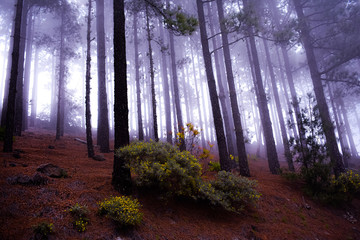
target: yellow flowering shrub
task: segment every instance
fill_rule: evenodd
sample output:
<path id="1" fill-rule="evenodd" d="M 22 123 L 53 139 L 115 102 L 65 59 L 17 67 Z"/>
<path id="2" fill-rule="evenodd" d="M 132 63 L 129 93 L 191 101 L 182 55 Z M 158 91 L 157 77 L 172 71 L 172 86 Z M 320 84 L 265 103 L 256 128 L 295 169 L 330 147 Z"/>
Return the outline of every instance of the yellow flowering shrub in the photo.
<path id="1" fill-rule="evenodd" d="M 116 197 L 110 197 L 110 198 L 98 203 L 99 207 L 99 213 L 108 217 L 112 219 L 121 225 L 126 226 L 134 226 L 140 224 L 142 220 L 143 215 L 140 211 L 141 204 L 139 203 L 137 199 L 132 199 L 131 197 L 123 196 L 118 196 Z"/>
<path id="2" fill-rule="evenodd" d="M 41 235 L 36 237 L 41 237 L 41 239 L 48 239 L 48 235 L 53 234 L 54 232 L 54 227 L 53 223 L 42 222 L 38 224 L 34 226 L 33 225 L 33 230 L 36 235 Z"/>
<path id="3" fill-rule="evenodd" d="M 73 225 L 75 229 L 79 232 L 84 232 L 86 229 L 87 224 L 88 226 L 89 220 L 87 217 L 88 211 L 87 207 L 78 203 L 77 203 L 68 210 L 73 217 Z"/>
<path id="4" fill-rule="evenodd" d="M 127 164 L 136 175 L 135 183 L 139 186 L 154 187 L 158 187 L 162 191 L 168 194 L 191 196 L 196 192 L 196 186 L 198 181 L 200 181 L 201 171 L 201 166 L 197 159 L 187 151 L 181 151 L 176 147 L 164 142 L 138 142 L 140 141 L 131 143 L 131 144 L 118 150 L 116 154 L 125 160 Z"/>
<path id="5" fill-rule="evenodd" d="M 353 199 L 356 194 L 359 194 L 360 190 L 360 178 L 359 174 L 356 174 L 351 170 L 348 171 L 340 174 L 340 175 L 337 179 L 333 176 L 331 177 L 329 189 L 329 194 L 335 202 L 349 202 Z"/>

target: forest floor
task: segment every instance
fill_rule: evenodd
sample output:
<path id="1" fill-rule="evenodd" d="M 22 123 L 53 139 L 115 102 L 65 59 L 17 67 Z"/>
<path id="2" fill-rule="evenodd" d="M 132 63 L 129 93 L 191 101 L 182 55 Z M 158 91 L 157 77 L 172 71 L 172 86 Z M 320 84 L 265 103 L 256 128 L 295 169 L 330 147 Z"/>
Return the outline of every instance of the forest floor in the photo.
<path id="1" fill-rule="evenodd" d="M 252 178 L 258 181 L 258 191 L 263 195 L 255 208 L 245 210 L 242 214 L 231 213 L 188 200 L 169 200 L 165 201 L 150 193 L 135 194 L 142 205 L 143 221 L 138 227 L 127 231 L 117 228 L 114 222 L 97 214 L 97 203 L 110 196 L 120 195 L 111 186 L 111 177 L 113 162 L 113 153 L 103 154 L 106 160 L 101 162 L 87 158 L 86 145 L 74 140 L 75 136 L 65 136 L 55 142 L 55 134 L 49 131 L 32 129 L 15 138 L 14 149 L 21 149 L 20 158 L 16 158 L 11 154 L 0 153 L 0 240 L 7 240 L 35 239 L 32 227 L 40 222 L 45 221 L 54 224 L 55 232 L 49 239 L 186 239 L 239 239 L 269 240 L 278 239 L 342 239 L 360 239 L 360 200 L 356 198 L 350 206 L 336 208 L 322 205 L 313 201 L 304 195 L 300 186 L 295 186 L 280 176 L 270 174 L 266 161 L 253 159 L 249 160 Z M 37 166 L 46 163 L 52 163 L 65 169 L 70 176 L 66 178 L 51 178 L 48 184 L 38 186 L 10 185 L 8 179 L 21 174 L 31 176 L 35 175 Z M 72 218 L 67 210 L 76 203 L 87 205 L 90 211 L 89 217 L 90 221 L 86 231 L 82 233 L 77 232 L 72 226 Z M 205 175 L 211 178 L 211 173 Z"/>

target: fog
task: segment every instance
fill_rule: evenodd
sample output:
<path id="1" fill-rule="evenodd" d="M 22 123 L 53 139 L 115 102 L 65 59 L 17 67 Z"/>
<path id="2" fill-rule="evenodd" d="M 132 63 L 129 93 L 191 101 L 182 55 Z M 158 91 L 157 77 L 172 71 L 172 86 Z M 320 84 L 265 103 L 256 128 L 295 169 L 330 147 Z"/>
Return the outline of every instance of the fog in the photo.
<path id="1" fill-rule="evenodd" d="M 200 131 L 197 142 L 200 147 L 209 148 L 209 144 L 214 144 L 212 151 L 220 154 L 225 149 L 227 154 L 234 156 L 255 154 L 270 159 L 286 160 L 285 153 L 290 139 L 311 134 L 301 129 L 301 113 L 309 117 L 314 108 L 319 110 L 321 120 L 330 130 L 322 137 L 318 136 L 317 141 L 321 143 L 329 142 L 333 135 L 336 139 L 335 148 L 342 154 L 346 153 L 352 156 L 350 163 L 356 163 L 360 148 L 360 81 L 359 77 L 360 67 L 360 5 L 358 1 L 345 0 L 341 1 L 259 0 L 252 1 L 222 0 L 223 10 L 219 11 L 217 1 L 205 2 L 189 0 L 182 1 L 139 0 L 125 2 L 127 81 L 130 138 L 148 141 L 151 139 L 175 143 L 180 129 L 190 123 Z M 71 134 L 85 138 L 85 95 L 88 0 L 24 0 L 25 19 L 22 23 L 17 89 L 15 123 L 15 134 L 36 129 L 59 131 L 56 135 Z M 95 144 L 101 145 L 100 139 L 107 123 L 109 128 L 105 142 L 113 139 L 114 123 L 114 43 L 113 2 L 109 0 L 92 1 L 90 38 L 91 42 L 90 100 L 91 122 Z M 0 89 L 1 125 L 5 127 L 5 120 L 11 70 L 16 0 L 2 0 L 0 4 Z M 98 2 L 104 2 L 104 21 L 99 21 L 101 9 Z M 101 47 L 101 36 L 105 45 Z M 62 114 L 63 121 L 57 115 Z M 244 143 L 246 150 L 241 148 Z"/>

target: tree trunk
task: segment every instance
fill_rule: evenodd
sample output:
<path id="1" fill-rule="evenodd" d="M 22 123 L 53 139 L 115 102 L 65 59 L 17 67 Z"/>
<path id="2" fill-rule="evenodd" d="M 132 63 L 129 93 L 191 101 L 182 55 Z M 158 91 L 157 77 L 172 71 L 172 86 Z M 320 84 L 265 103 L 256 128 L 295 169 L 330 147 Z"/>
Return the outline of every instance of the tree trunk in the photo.
<path id="1" fill-rule="evenodd" d="M 219 90 L 219 98 L 221 106 L 222 113 L 225 129 L 227 143 L 228 149 L 228 153 L 232 155 L 235 155 L 234 146 L 234 144 L 232 140 L 233 131 L 232 131 L 229 117 L 228 112 L 228 107 L 226 101 L 226 94 L 224 88 L 221 74 L 221 70 L 223 67 L 223 65 L 220 66 L 220 58 L 217 50 L 216 52 L 215 50 L 214 55 L 215 65 L 217 85 Z M 213 20 L 212 22 L 213 15 L 210 4 L 208 4 L 208 15 L 210 31 L 211 36 L 215 35 Z M 216 37 L 212 37 L 212 45 L 213 49 L 217 49 L 218 47 L 217 40 L 216 42 Z M 224 34 L 224 32 L 221 33 Z"/>
<path id="2" fill-rule="evenodd" d="M 281 132 L 281 136 L 284 148 L 284 154 L 288 164 L 288 167 L 290 171 L 295 171 L 294 167 L 288 139 L 287 134 L 286 128 L 282 111 L 280 100 L 276 83 L 275 75 L 274 70 L 272 65 L 271 56 L 269 50 L 268 45 L 265 39 L 263 39 L 267 62 L 270 74 L 272 89 L 273 91 L 276 108 L 277 114 L 279 120 Z"/>
<path id="3" fill-rule="evenodd" d="M 234 124 L 235 125 L 236 143 L 238 153 L 240 173 L 243 176 L 250 176 L 250 172 L 248 164 L 243 131 L 239 109 L 237 97 L 234 80 L 232 65 L 227 32 L 225 25 L 225 20 L 222 0 L 217 0 L 218 15 L 219 17 L 222 41 L 223 45 L 223 50 L 225 63 L 227 80 L 230 94 L 231 107 Z"/>
<path id="4" fill-rule="evenodd" d="M 24 88 L 23 90 L 24 84 L 23 86 L 24 80 L 24 68 L 25 50 L 27 31 L 26 33 L 27 25 L 27 19 L 28 1 L 24 1 L 22 16 L 21 32 L 20 49 L 19 62 L 18 71 L 17 90 L 16 94 L 15 111 L 15 135 L 17 136 L 21 136 L 23 121 L 23 104 L 24 98 L 23 100 Z"/>
<path id="5" fill-rule="evenodd" d="M 32 60 L 33 41 L 33 36 L 34 32 L 33 25 L 34 23 L 32 10 L 30 8 L 29 13 L 29 18 L 28 23 L 29 21 L 29 26 L 27 30 L 27 33 L 26 54 L 25 71 L 24 76 L 24 80 L 23 99 L 23 103 L 22 128 L 23 131 L 28 129 L 28 122 L 29 102 L 29 98 L 30 80 L 30 76 Z"/>
<path id="6" fill-rule="evenodd" d="M 257 91 L 257 96 L 259 107 L 260 116 L 264 134 L 267 156 L 268 160 L 269 168 L 272 174 L 279 174 L 280 168 L 272 129 L 272 124 L 270 118 L 268 106 L 267 99 L 263 84 L 261 73 L 260 65 L 257 51 L 256 47 L 255 38 L 253 33 L 253 29 L 249 26 L 249 37 L 251 53 L 254 66 L 256 81 L 254 84 Z M 244 7 L 249 8 L 248 0 L 243 0 Z"/>
<path id="7" fill-rule="evenodd" d="M 87 143 L 88 157 L 90 158 L 94 157 L 94 153 L 92 137 L 91 119 L 90 100 L 90 91 L 91 69 L 91 41 L 90 37 L 91 27 L 91 18 L 92 0 L 89 0 L 88 4 L 88 8 L 87 35 L 87 45 L 86 66 L 86 83 L 85 81 L 86 89 L 85 103 L 86 127 L 86 135 Z M 97 7 L 97 11 L 99 10 Z"/>
<path id="8" fill-rule="evenodd" d="M 115 133 L 114 148 L 117 149 L 129 144 L 129 121 L 128 116 L 129 112 L 128 108 L 127 87 L 127 74 L 126 51 L 125 24 L 125 17 L 124 0 L 113 0 L 114 20 L 114 73 L 115 77 L 114 92 L 114 107 Z M 123 194 L 130 194 L 132 185 L 131 178 L 130 169 L 126 167 L 125 160 L 114 154 L 114 161 L 112 179 L 112 183 L 116 190 L 120 191 Z"/>
<path id="9" fill-rule="evenodd" d="M 143 122 L 142 118 L 141 103 L 141 95 L 140 80 L 140 76 L 139 69 L 140 71 L 139 58 L 139 54 L 138 45 L 139 45 L 137 29 L 137 13 L 135 12 L 133 16 L 134 32 L 134 46 L 135 66 L 135 75 L 136 87 L 137 107 L 137 113 L 138 119 L 137 117 L 138 131 L 138 137 L 140 141 L 143 141 L 144 139 Z"/>
<path id="10" fill-rule="evenodd" d="M 347 136 L 349 140 L 350 146 L 351 155 L 354 157 L 357 157 L 358 155 L 353 137 L 352 131 L 349 122 L 348 117 L 348 113 L 342 97 L 340 95 L 338 99 L 339 104 L 341 107 L 343 117 L 346 131 Z"/>
<path id="11" fill-rule="evenodd" d="M 149 14 L 148 5 L 146 5 L 146 29 L 147 33 L 148 49 L 149 53 L 150 69 L 151 92 L 152 111 L 153 123 L 153 132 L 155 141 L 158 142 L 159 140 L 158 133 L 157 114 L 156 100 L 154 72 L 154 63 L 152 53 L 152 47 L 151 43 L 152 37 L 151 39 L 150 25 Z"/>
<path id="12" fill-rule="evenodd" d="M 219 156 L 221 168 L 226 171 L 231 171 L 231 164 L 227 149 L 226 143 L 226 139 L 224 133 L 223 121 L 220 109 L 219 101 L 217 93 L 216 86 L 211 60 L 211 56 L 209 50 L 209 46 L 208 39 L 205 22 L 205 18 L 202 0 L 196 0 L 199 22 L 201 41 L 202 48 L 206 72 L 211 103 L 216 134 L 217 143 L 219 152 Z"/>
<path id="13" fill-rule="evenodd" d="M 311 41 L 310 30 L 305 18 L 301 4 L 301 0 L 293 0 L 295 7 L 296 12 L 301 24 L 300 26 L 301 30 L 301 39 L 304 46 L 311 77 L 313 84 L 316 98 L 321 120 L 323 125 L 323 128 L 326 139 L 326 145 L 329 152 L 331 162 L 332 162 L 335 175 L 337 177 L 343 172 L 345 171 L 341 156 L 338 148 L 334 131 L 334 127 L 331 120 L 328 108 L 326 101 L 319 71 L 313 47 Z"/>
<path id="14" fill-rule="evenodd" d="M 64 10 L 62 10 L 61 17 L 60 41 L 59 64 L 59 75 L 58 94 L 57 105 L 56 126 L 56 138 L 58 141 L 62 135 L 63 137 L 64 129 L 64 97 L 65 99 L 64 92 L 65 94 L 64 87 L 65 64 L 64 47 L 64 36 L 63 38 L 64 32 L 65 23 L 64 14 Z"/>
<path id="15" fill-rule="evenodd" d="M 168 69 L 167 63 L 166 54 L 165 50 L 161 49 L 161 59 L 162 67 L 161 65 L 162 73 L 163 86 L 164 96 L 165 111 L 166 125 L 166 134 L 167 142 L 171 144 L 172 144 L 172 140 L 171 119 L 171 114 L 169 86 L 169 81 L 167 73 Z M 160 26 L 160 37 L 163 41 L 164 42 L 165 40 L 163 26 Z"/>
<path id="16" fill-rule="evenodd" d="M 22 16 L 23 4 L 23 0 L 17 0 L 15 20 L 13 47 L 12 54 L 11 74 L 10 76 L 7 106 L 5 130 L 4 142 L 4 146 L 3 151 L 6 152 L 12 152 L 13 140 L 14 123 L 15 109 L 15 105 L 16 89 L 18 77 L 18 70 L 20 50 L 21 28 Z"/>
<path id="17" fill-rule="evenodd" d="M 37 108 L 38 82 L 38 73 L 39 49 L 37 48 L 35 48 L 34 67 L 34 71 L 33 84 L 32 91 L 31 110 L 30 123 L 30 127 L 34 127 L 35 125 L 36 118 L 37 112 Z"/>
<path id="18" fill-rule="evenodd" d="M 96 19 L 97 41 L 97 56 L 98 78 L 98 120 L 97 139 L 97 143 L 100 147 L 100 152 L 104 153 L 109 152 L 109 130 L 108 107 L 106 85 L 106 67 L 105 60 L 106 62 L 105 47 L 105 41 L 104 18 L 104 0 L 96 0 Z"/>
<path id="19" fill-rule="evenodd" d="M 330 101 L 333 111 L 333 113 L 337 130 L 338 132 L 340 144 L 343 155 L 344 167 L 348 168 L 348 157 L 347 157 L 349 153 L 347 148 L 345 145 L 344 136 L 342 131 L 340 122 L 338 116 L 340 114 L 338 110 L 335 105 L 333 93 L 329 82 L 327 82 L 328 92 L 329 90 Z"/>

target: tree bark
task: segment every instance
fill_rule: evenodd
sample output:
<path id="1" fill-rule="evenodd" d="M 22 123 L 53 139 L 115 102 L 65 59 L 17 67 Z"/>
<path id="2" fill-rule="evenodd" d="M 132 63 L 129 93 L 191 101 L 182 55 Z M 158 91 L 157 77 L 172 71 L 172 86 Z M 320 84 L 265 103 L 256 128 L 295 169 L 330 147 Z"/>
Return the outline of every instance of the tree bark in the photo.
<path id="1" fill-rule="evenodd" d="M 137 23 L 137 13 L 135 12 L 133 16 L 134 32 L 133 31 L 134 37 L 134 46 L 135 66 L 135 74 L 136 88 L 137 108 L 137 117 L 138 133 L 138 137 L 140 141 L 144 141 L 144 135 L 143 124 L 141 106 L 141 93 L 140 80 L 140 76 L 139 69 L 140 71 L 139 56 L 138 57 L 139 53 L 138 47 L 139 47 Z"/>
<path id="2" fill-rule="evenodd" d="M 104 153 L 109 152 L 109 130 L 108 107 L 106 85 L 106 67 L 105 60 L 106 62 L 105 47 L 105 41 L 104 18 L 104 0 L 96 0 L 96 14 L 97 44 L 97 56 L 98 78 L 98 120 L 97 139 L 97 143 L 100 147 L 100 152 Z"/>
<path id="3" fill-rule="evenodd" d="M 64 97 L 65 99 L 64 92 L 65 94 L 64 87 L 65 64 L 64 47 L 64 36 L 63 38 L 65 25 L 64 13 L 64 9 L 62 9 L 61 18 L 60 40 L 59 61 L 59 79 L 58 90 L 57 108 L 56 123 L 56 140 L 59 140 L 62 135 L 63 137 L 64 129 Z"/>
<path id="4" fill-rule="evenodd" d="M 27 28 L 26 41 L 26 57 L 25 68 L 24 79 L 23 100 L 23 106 L 22 125 L 22 129 L 23 131 L 28 129 L 28 121 L 29 103 L 29 99 L 30 79 L 31 65 L 32 61 L 33 43 L 33 36 L 34 32 L 33 25 L 34 23 L 32 10 L 30 9 L 28 14 L 29 18 L 28 23 L 29 21 L 29 27 Z"/>
<path id="5" fill-rule="evenodd" d="M 334 131 L 334 127 L 331 120 L 328 108 L 325 97 L 320 74 L 318 70 L 318 65 L 315 56 L 314 50 L 311 41 L 310 31 L 303 12 L 301 0 L 293 0 L 293 1 L 298 18 L 300 22 L 301 37 L 307 58 L 307 61 L 313 85 L 321 120 L 322 121 L 324 133 L 326 138 L 326 142 L 327 150 L 329 151 L 330 159 L 332 163 L 335 176 L 338 177 L 341 173 L 345 171 L 341 156 L 338 148 Z"/>
<path id="6" fill-rule="evenodd" d="M 30 127 L 34 127 L 35 125 L 36 118 L 37 112 L 37 108 L 38 82 L 38 74 L 39 50 L 36 46 L 35 48 L 34 67 L 34 71 L 33 84 L 32 91 L 31 110 L 30 123 Z"/>
<path id="7" fill-rule="evenodd" d="M 265 39 L 263 39 L 264 46 L 266 55 L 267 63 L 269 69 L 271 81 L 272 89 L 273 91 L 276 108 L 277 114 L 279 120 L 281 132 L 281 136 L 284 148 L 284 154 L 287 161 L 289 170 L 291 171 L 295 171 L 293 163 L 292 156 L 290 151 L 290 147 L 288 139 L 283 115 L 280 100 L 276 83 L 275 75 L 272 63 L 268 45 Z"/>
<path id="8" fill-rule="evenodd" d="M 166 135 L 167 141 L 168 143 L 172 144 L 172 140 L 171 119 L 171 112 L 169 86 L 168 72 L 167 74 L 168 68 L 167 64 L 166 53 L 162 48 L 161 53 L 161 59 L 162 67 L 161 65 L 162 73 L 163 86 L 164 96 L 165 113 L 166 125 Z M 165 40 L 163 26 L 160 26 L 160 36 L 164 44 Z"/>
<path id="9" fill-rule="evenodd" d="M 22 14 L 23 6 L 23 0 L 18 0 L 17 2 L 16 9 L 13 45 L 12 56 L 11 72 L 9 84 L 8 99 L 7 106 L 5 130 L 4 142 L 4 146 L 3 151 L 6 152 L 12 152 L 13 140 L 14 123 L 15 109 L 15 105 L 16 89 L 18 77 L 19 53 L 20 47 Z"/>
<path id="10" fill-rule="evenodd" d="M 90 158 L 94 157 L 94 153 L 92 137 L 91 119 L 90 100 L 90 91 L 91 69 L 91 41 L 90 37 L 91 27 L 91 18 L 92 0 L 87 1 L 89 6 L 88 5 L 87 37 L 87 45 L 86 66 L 86 78 L 85 82 L 86 88 L 85 102 L 86 128 L 87 148 L 88 152 L 88 157 Z"/>
<path id="11" fill-rule="evenodd" d="M 231 164 L 227 149 L 226 140 L 224 133 L 223 121 L 220 109 L 219 101 L 217 93 L 215 80 L 211 60 L 211 56 L 209 50 L 209 46 L 208 39 L 205 22 L 205 18 L 202 0 L 196 0 L 199 20 L 201 42 L 204 60 L 210 98 L 211 103 L 216 134 L 217 144 L 218 146 L 220 163 L 222 170 L 229 171 L 231 170 Z"/>
<path id="12" fill-rule="evenodd" d="M 221 106 L 222 113 L 225 129 L 227 143 L 228 149 L 228 153 L 232 155 L 235 155 L 234 146 L 234 144 L 232 140 L 233 130 L 232 131 L 228 112 L 228 107 L 226 101 L 226 96 L 227 98 L 223 84 L 221 73 L 221 67 L 222 69 L 224 65 L 220 66 L 220 59 L 218 51 L 215 51 L 214 54 L 215 65 L 217 85 L 219 90 L 219 98 Z M 211 36 L 215 36 L 214 25 L 212 19 L 213 18 L 213 14 L 211 10 L 210 4 L 208 4 L 208 15 L 210 28 L 210 32 Z M 216 39 L 218 38 L 214 37 L 212 39 L 212 43 L 213 49 L 217 49 L 218 45 Z"/>
<path id="13" fill-rule="evenodd" d="M 115 77 L 114 92 L 114 116 L 115 124 L 114 128 L 115 132 L 114 148 L 117 149 L 129 144 L 129 122 L 128 116 L 129 112 L 128 108 L 127 87 L 127 74 L 126 51 L 125 24 L 125 17 L 124 0 L 113 0 L 114 19 L 114 73 Z M 114 161 L 112 179 L 112 183 L 115 189 L 124 194 L 130 194 L 132 185 L 131 178 L 130 169 L 126 167 L 125 160 L 114 154 Z"/>
<path id="14" fill-rule="evenodd" d="M 150 28 L 150 24 L 149 15 L 148 5 L 146 5 L 146 27 L 147 35 L 149 60 L 150 62 L 150 72 L 151 92 L 152 113 L 153 121 L 153 129 L 154 139 L 157 143 L 159 140 L 158 134 L 157 113 L 156 99 L 155 86 L 154 65 L 151 41 L 152 40 Z"/>
<path id="15" fill-rule="evenodd" d="M 231 107 L 233 119 L 235 127 L 236 143 L 238 153 L 240 173 L 243 176 L 250 176 L 250 172 L 248 164 L 243 131 L 236 92 L 233 73 L 228 37 L 227 31 L 225 25 L 225 20 L 222 0 L 217 0 L 218 15 L 219 17 L 222 41 L 223 45 L 223 50 L 225 63 L 227 80 L 230 94 Z"/>
<path id="16" fill-rule="evenodd" d="M 264 135 L 269 168 L 272 174 L 279 174 L 280 168 L 272 128 L 272 124 L 270 118 L 266 94 L 264 88 L 261 73 L 260 65 L 257 51 L 256 47 L 255 38 L 253 33 L 253 29 L 249 26 L 249 39 L 252 58 L 254 66 L 256 82 L 254 83 L 257 90 L 256 92 L 258 96 L 257 95 L 258 102 L 261 121 Z M 243 0 L 244 8 L 250 8 L 248 0 Z"/>

